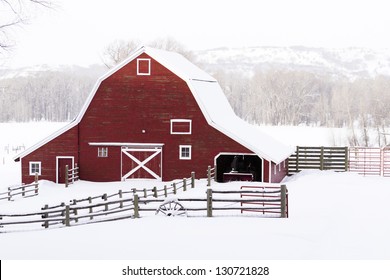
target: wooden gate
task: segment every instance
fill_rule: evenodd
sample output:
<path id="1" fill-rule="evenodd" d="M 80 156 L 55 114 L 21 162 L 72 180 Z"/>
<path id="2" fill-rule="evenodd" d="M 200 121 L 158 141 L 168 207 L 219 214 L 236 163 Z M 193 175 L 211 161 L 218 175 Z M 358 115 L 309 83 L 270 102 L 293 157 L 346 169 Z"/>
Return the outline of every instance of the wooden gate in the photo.
<path id="1" fill-rule="evenodd" d="M 157 147 L 153 148 L 143 147 L 132 148 L 128 147 L 122 147 L 121 154 L 121 180 L 140 178 L 145 179 L 155 179 L 162 180 L 162 147 Z"/>

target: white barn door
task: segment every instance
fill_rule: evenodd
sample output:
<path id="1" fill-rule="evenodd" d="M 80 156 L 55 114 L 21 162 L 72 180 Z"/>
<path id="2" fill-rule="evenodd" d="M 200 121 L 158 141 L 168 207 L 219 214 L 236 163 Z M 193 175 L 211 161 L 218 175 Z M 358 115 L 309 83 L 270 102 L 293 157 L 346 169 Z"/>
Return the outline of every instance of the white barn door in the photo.
<path id="1" fill-rule="evenodd" d="M 162 180 L 162 147 L 152 148 L 143 148 L 138 147 L 136 148 L 122 147 L 121 154 L 121 180 L 140 178 L 145 179 L 153 179 Z"/>

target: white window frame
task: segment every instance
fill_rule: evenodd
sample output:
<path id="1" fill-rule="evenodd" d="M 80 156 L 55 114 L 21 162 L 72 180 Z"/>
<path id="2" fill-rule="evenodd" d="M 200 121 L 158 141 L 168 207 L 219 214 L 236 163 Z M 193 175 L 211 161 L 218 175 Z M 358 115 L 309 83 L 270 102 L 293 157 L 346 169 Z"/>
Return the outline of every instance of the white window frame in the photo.
<path id="1" fill-rule="evenodd" d="M 104 158 L 108 157 L 108 147 L 98 147 L 98 158 Z"/>
<path id="2" fill-rule="evenodd" d="M 42 166 L 40 161 L 33 161 L 29 162 L 29 175 L 33 176 L 37 173 L 39 174 L 37 175 L 41 175 Z M 34 165 L 37 164 L 38 166 L 38 172 L 34 172 L 33 171 L 33 165 Z"/>
<path id="3" fill-rule="evenodd" d="M 189 135 L 192 134 L 192 120 L 190 119 L 171 119 L 170 122 L 170 133 L 173 134 Z M 188 123 L 189 125 L 189 131 L 187 132 L 174 132 L 173 129 L 175 123 Z"/>
<path id="4" fill-rule="evenodd" d="M 147 58 L 138 58 L 137 61 L 137 75 L 147 75 L 145 76 L 151 75 L 151 59 Z M 148 63 L 148 71 L 146 72 L 141 72 L 140 69 L 140 62 L 144 62 L 147 61 Z"/>
<path id="5" fill-rule="evenodd" d="M 192 146 L 190 145 L 180 145 L 179 148 L 179 159 L 182 160 L 191 160 L 192 156 Z M 189 151 L 189 155 L 187 156 L 183 156 L 183 149 L 187 149 L 188 147 Z"/>

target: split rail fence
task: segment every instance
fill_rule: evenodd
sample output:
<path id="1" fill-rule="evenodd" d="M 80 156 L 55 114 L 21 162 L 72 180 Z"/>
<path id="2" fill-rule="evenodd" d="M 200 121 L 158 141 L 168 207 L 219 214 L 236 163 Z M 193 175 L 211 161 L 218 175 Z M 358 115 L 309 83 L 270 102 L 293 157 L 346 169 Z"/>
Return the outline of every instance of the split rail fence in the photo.
<path id="1" fill-rule="evenodd" d="M 5 192 L 0 193 L 0 200 L 4 200 L 13 201 L 15 197 L 20 196 L 24 198 L 35 196 L 39 194 L 39 188 L 38 175 L 35 176 L 35 180 L 33 183 L 29 184 L 25 184 L 18 186 L 14 186 L 8 187 L 7 191 Z"/>
<path id="2" fill-rule="evenodd" d="M 79 180 L 79 168 L 76 163 L 74 168 L 70 170 L 68 165 L 65 166 L 65 174 L 67 174 L 67 176 L 65 176 L 65 187 L 68 187 L 71 183 L 72 185 L 75 181 Z"/>
<path id="3" fill-rule="evenodd" d="M 106 194 L 82 199 L 75 199 L 67 204 L 63 203 L 53 206 L 45 205 L 41 210 L 34 213 L 14 214 L 0 214 L 0 227 L 39 224 L 45 228 L 62 227 L 134 218 L 139 218 L 142 212 L 152 212 L 169 216 L 175 216 L 186 215 L 190 212 L 199 213 L 203 216 L 212 217 L 217 212 L 223 212 L 227 215 L 237 215 L 237 213 L 252 212 L 264 215 L 271 215 L 279 217 L 288 217 L 288 193 L 285 185 L 278 187 L 253 187 L 236 191 L 207 189 L 205 198 L 193 198 L 173 199 L 167 198 L 168 194 L 176 194 L 178 190 L 185 190 L 195 187 L 194 172 L 190 178 L 178 181 L 159 189 L 155 187 L 147 189 L 134 189 L 127 191 L 120 190 L 116 193 L 110 195 Z"/>

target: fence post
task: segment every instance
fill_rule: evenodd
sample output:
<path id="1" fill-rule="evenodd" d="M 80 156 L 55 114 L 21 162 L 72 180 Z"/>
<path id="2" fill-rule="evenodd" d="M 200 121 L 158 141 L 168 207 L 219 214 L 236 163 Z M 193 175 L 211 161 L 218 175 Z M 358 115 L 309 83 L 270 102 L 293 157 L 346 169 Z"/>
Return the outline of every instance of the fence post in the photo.
<path id="1" fill-rule="evenodd" d="M 70 225 L 70 209 L 69 205 L 66 205 L 65 208 L 65 226 L 69 227 Z"/>
<path id="2" fill-rule="evenodd" d="M 49 226 L 49 225 L 48 221 L 44 221 L 43 225 L 41 225 L 45 228 L 48 228 Z M 43 219 L 48 218 L 48 213 L 44 213 L 42 216 Z M 48 209 L 48 205 L 46 204 L 42 209 L 42 210 L 46 210 Z"/>
<path id="3" fill-rule="evenodd" d="M 183 178 L 183 191 L 186 191 L 187 189 L 187 185 L 186 178 Z"/>
<path id="4" fill-rule="evenodd" d="M 207 217 L 212 217 L 212 190 L 213 189 L 209 188 L 207 190 Z"/>
<path id="5" fill-rule="evenodd" d="M 104 201 L 107 201 L 107 193 L 105 193 L 102 197 Z M 108 205 L 106 202 L 105 206 L 105 210 L 103 211 L 108 211 Z"/>
<path id="6" fill-rule="evenodd" d="M 73 213 L 75 216 L 75 222 L 78 223 L 78 218 L 77 217 L 78 213 L 77 209 L 73 209 Z M 73 205 L 76 206 L 77 202 L 76 203 L 76 199 L 73 200 Z"/>
<path id="7" fill-rule="evenodd" d="M 348 171 L 348 158 L 349 154 L 348 151 L 348 147 L 344 147 L 345 151 L 345 171 Z"/>
<path id="8" fill-rule="evenodd" d="M 119 199 L 121 199 L 122 199 L 122 190 L 119 190 L 118 195 L 119 195 Z M 120 202 L 120 206 L 118 207 L 123 208 L 123 201 L 121 200 Z"/>
<path id="9" fill-rule="evenodd" d="M 164 196 L 167 197 L 167 187 L 168 186 L 164 185 Z"/>
<path id="10" fill-rule="evenodd" d="M 157 194 L 157 188 L 155 185 L 153 188 L 153 195 L 156 199 L 158 197 Z"/>
<path id="11" fill-rule="evenodd" d="M 22 195 L 24 198 L 25 194 L 25 188 L 23 184 L 22 186 Z"/>
<path id="12" fill-rule="evenodd" d="M 38 190 L 39 188 L 38 184 L 40 184 L 38 182 L 39 176 L 37 172 L 35 174 L 35 181 L 34 179 L 35 185 L 35 194 L 38 194 Z"/>
<path id="13" fill-rule="evenodd" d="M 286 185 L 282 184 L 284 185 L 281 185 L 281 218 L 286 218 L 286 194 L 287 190 Z"/>
<path id="14" fill-rule="evenodd" d="M 69 184 L 69 179 L 68 172 L 69 168 L 68 165 L 65 165 L 65 187 L 67 188 Z"/>
<path id="15" fill-rule="evenodd" d="M 89 213 L 92 214 L 93 213 L 93 208 L 91 205 L 89 208 Z M 92 198 L 90 197 L 88 197 L 89 204 L 93 203 L 92 202 Z M 91 214 L 90 218 L 91 221 L 93 218 L 93 216 Z"/>
<path id="16" fill-rule="evenodd" d="M 324 170 L 324 148 L 325 147 L 321 146 L 320 155 L 320 170 Z"/>
<path id="17" fill-rule="evenodd" d="M 195 172 L 191 172 L 191 188 L 194 188 L 195 186 Z"/>
<path id="18" fill-rule="evenodd" d="M 11 201 L 11 196 L 12 198 L 11 193 L 11 189 L 12 188 L 8 187 L 8 201 Z"/>
<path id="19" fill-rule="evenodd" d="M 143 190 L 144 194 L 144 198 L 147 198 L 147 191 L 145 187 Z"/>
<path id="20" fill-rule="evenodd" d="M 207 185 L 208 187 L 211 186 L 211 167 L 209 164 L 207 171 Z"/>
<path id="21" fill-rule="evenodd" d="M 173 194 L 176 194 L 177 193 L 177 189 L 176 184 L 174 181 L 172 185 L 173 185 Z"/>
<path id="22" fill-rule="evenodd" d="M 296 151 L 296 173 L 298 173 L 299 169 L 299 146 L 297 146 Z"/>
<path id="23" fill-rule="evenodd" d="M 134 199 L 133 197 L 134 203 L 134 218 L 139 218 L 139 199 L 137 194 L 134 194 Z"/>

